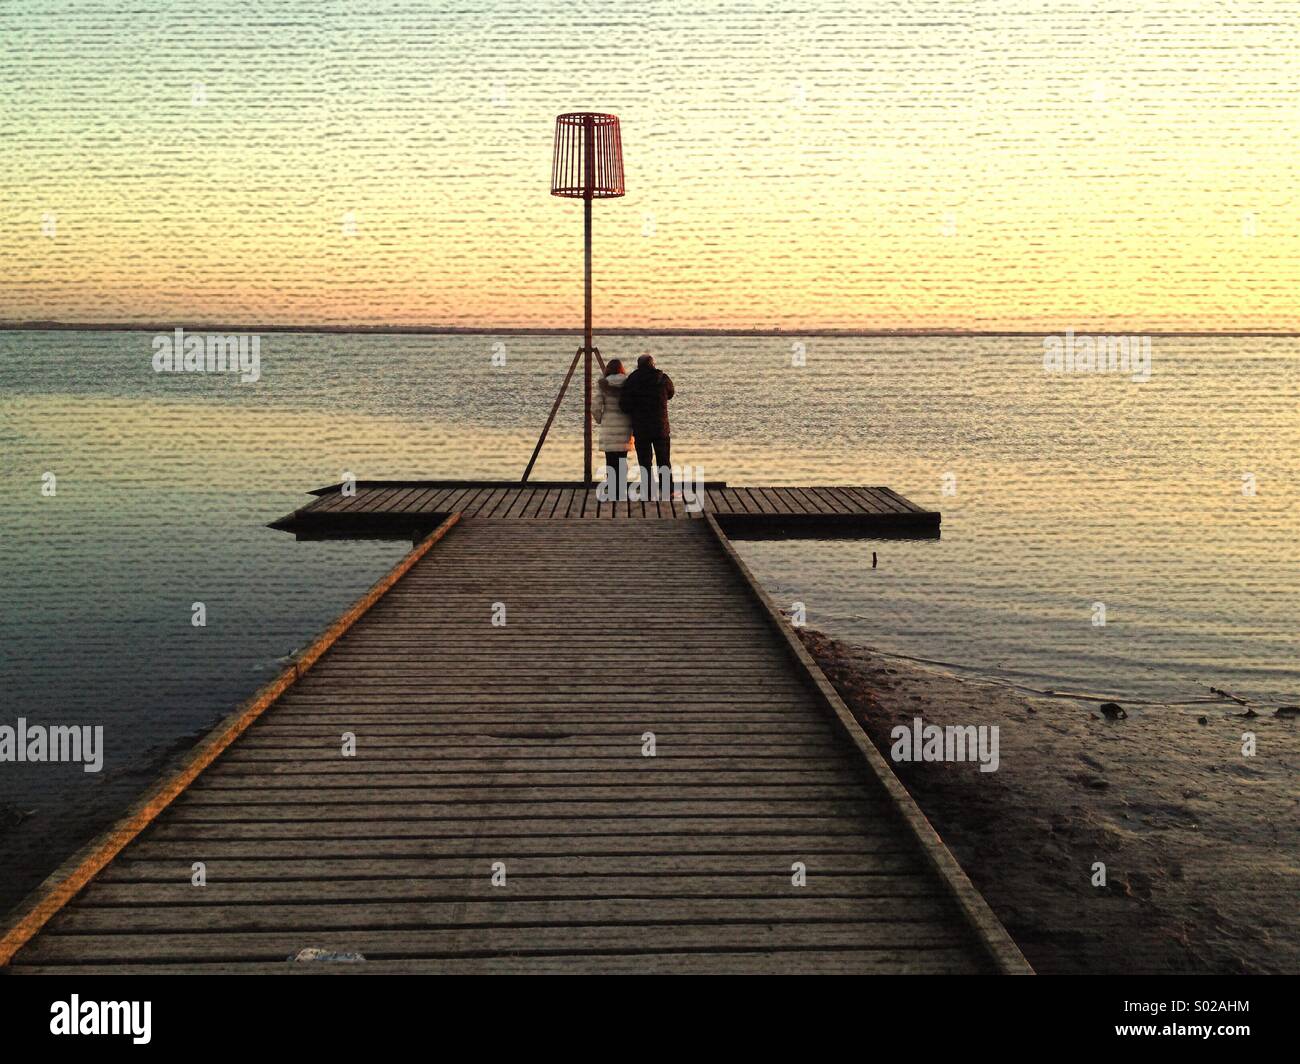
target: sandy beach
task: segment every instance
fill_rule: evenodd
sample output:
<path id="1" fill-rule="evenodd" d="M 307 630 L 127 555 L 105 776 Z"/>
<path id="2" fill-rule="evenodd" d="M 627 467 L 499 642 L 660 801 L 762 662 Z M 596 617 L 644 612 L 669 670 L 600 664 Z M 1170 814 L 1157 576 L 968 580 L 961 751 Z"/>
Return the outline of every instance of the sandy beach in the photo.
<path id="1" fill-rule="evenodd" d="M 976 763 L 895 763 L 897 773 L 1040 974 L 1298 973 L 1300 965 L 1300 720 L 1271 706 L 1128 707 L 1123 719 L 1108 719 L 1095 702 L 1031 697 L 1000 684 L 973 681 L 802 628 L 802 638 L 883 753 L 889 757 L 891 729 L 920 717 L 929 725 L 998 725 L 1001 759 L 996 772 L 981 773 Z M 1093 886 L 1095 862 L 1106 864 L 1106 885 Z M 1242 754 L 1248 732 L 1255 737 L 1255 755 Z"/>

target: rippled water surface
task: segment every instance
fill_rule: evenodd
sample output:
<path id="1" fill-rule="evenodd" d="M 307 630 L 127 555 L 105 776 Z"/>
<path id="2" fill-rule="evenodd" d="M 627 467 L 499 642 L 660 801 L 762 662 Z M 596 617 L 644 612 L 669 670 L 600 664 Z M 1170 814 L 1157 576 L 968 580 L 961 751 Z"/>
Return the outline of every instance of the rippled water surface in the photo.
<path id="1" fill-rule="evenodd" d="M 1297 542 L 1300 429 L 1297 339 L 1154 337 L 1148 383 L 1117 374 L 1045 375 L 1042 338 L 607 338 L 599 340 L 607 357 L 653 351 L 675 380 L 674 457 L 734 483 L 886 484 L 944 515 L 940 541 L 746 542 L 741 549 L 781 604 L 806 603 L 810 623 L 887 650 L 1034 687 L 1167 702 L 1208 698 L 1211 686 L 1272 704 L 1300 701 L 1300 549 Z M 166 753 L 192 741 L 387 569 L 405 549 L 399 542 L 299 542 L 264 525 L 307 501 L 303 492 L 352 472 L 363 478 L 518 477 L 575 344 L 571 337 L 264 334 L 260 381 L 152 372 L 152 333 L 0 333 L 3 468 L 0 610 L 2 718 L 105 724 L 106 769 L 3 765 L 0 789 L 9 829 L 2 902 L 144 787 Z M 534 476 L 567 480 L 581 473 L 579 405 L 567 401 Z M 191 625 L 194 602 L 205 604 L 207 627 Z M 807 366 L 792 366 L 794 344 L 805 345 Z M 42 495 L 43 474 L 56 476 L 57 494 Z M 609 633 L 592 628 L 593 650 Z"/>

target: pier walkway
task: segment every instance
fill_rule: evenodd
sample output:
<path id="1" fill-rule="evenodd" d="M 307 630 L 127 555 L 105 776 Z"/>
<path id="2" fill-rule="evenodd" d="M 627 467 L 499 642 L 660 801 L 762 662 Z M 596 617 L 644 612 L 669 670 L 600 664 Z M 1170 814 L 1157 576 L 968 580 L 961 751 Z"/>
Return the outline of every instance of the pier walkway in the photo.
<path id="1" fill-rule="evenodd" d="M 384 973 L 609 972 L 1028 973 L 1019 951 L 733 550 L 716 517 L 607 523 L 568 514 L 543 520 L 452 513 L 364 598 L 300 655 L 286 673 L 240 708 L 114 827 L 75 856 L 14 913 L 0 950 L 12 973 L 172 972 Z M 354 963 L 288 960 L 311 948 L 365 957 Z M 193 885 L 201 861 L 207 885 Z"/>

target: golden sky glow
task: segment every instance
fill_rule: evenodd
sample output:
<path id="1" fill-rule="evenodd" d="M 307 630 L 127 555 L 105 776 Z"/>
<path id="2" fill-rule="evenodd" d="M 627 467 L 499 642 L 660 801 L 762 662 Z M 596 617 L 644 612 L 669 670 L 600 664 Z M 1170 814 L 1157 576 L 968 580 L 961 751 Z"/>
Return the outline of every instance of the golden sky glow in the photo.
<path id="1" fill-rule="evenodd" d="M 581 205 L 548 196 L 553 116 L 566 110 L 605 109 L 622 118 L 628 196 L 594 208 L 597 325 L 797 328 L 1300 329 L 1300 199 L 1295 190 L 1294 143 L 1300 112 L 1300 6 L 1292 0 L 1189 0 L 810 3 L 778 12 L 770 3 L 640 4 L 374 2 L 370 3 L 148 3 L 124 14 L 114 2 L 25 3 L 0 9 L 0 319 L 577 326 L 581 317 Z"/>

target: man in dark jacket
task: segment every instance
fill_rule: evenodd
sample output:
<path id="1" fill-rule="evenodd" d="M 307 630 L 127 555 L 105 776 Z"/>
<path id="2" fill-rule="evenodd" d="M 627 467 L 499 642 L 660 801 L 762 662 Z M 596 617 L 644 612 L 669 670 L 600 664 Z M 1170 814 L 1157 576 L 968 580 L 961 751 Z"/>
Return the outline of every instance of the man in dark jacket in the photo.
<path id="1" fill-rule="evenodd" d="M 674 396 L 674 386 L 670 376 L 656 368 L 653 356 L 647 354 L 639 357 L 636 370 L 628 376 L 622 390 L 620 405 L 631 421 L 638 463 L 642 471 L 642 490 L 646 491 L 652 483 L 651 453 L 657 464 L 661 497 L 670 497 L 672 493 L 670 454 L 670 428 L 667 403 Z"/>

